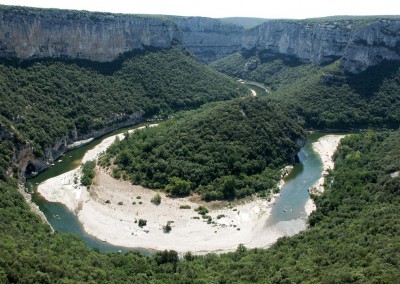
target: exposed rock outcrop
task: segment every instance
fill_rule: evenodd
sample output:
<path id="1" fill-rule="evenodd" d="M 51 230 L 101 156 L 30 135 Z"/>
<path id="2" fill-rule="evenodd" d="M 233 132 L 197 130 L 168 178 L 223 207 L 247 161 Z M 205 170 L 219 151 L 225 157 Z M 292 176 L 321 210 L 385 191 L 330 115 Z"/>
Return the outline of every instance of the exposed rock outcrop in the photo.
<path id="1" fill-rule="evenodd" d="M 96 130 L 84 135 L 79 135 L 74 128 L 71 130 L 72 134 L 61 137 L 55 141 L 49 146 L 44 149 L 45 157 L 41 158 L 37 158 L 34 154 L 34 150 L 32 146 L 29 142 L 21 143 L 16 144 L 13 161 L 18 167 L 21 174 L 20 176 L 23 180 L 25 176 L 32 177 L 49 167 L 51 163 L 68 151 L 72 149 L 70 145 L 79 140 L 85 140 L 89 138 L 95 139 L 115 130 L 135 124 L 143 121 L 143 112 L 135 112 L 127 116 L 121 116 L 121 120 L 116 120 L 110 121 L 110 125 L 99 130 Z"/>
<path id="2" fill-rule="evenodd" d="M 345 69 L 354 73 L 362 71 L 385 60 L 400 60 L 400 20 L 396 18 L 337 20 L 310 20 L 296 21 L 280 20 L 268 21 L 254 28 L 247 30 L 240 26 L 224 22 L 218 19 L 195 17 L 158 17 L 101 13 L 11 7 L 1 6 L 0 11 L 0 57 L 16 57 L 21 59 L 51 57 L 77 58 L 103 62 L 115 60 L 120 54 L 145 47 L 168 48 L 179 41 L 200 60 L 209 62 L 242 50 L 256 50 L 272 56 L 277 54 L 293 56 L 304 62 L 311 62 L 318 65 L 325 64 L 341 59 Z"/>
<path id="3" fill-rule="evenodd" d="M 174 22 L 153 17 L 100 13 L 95 13 L 59 10 L 26 9 L 22 8 L 3 8 L 0 12 L 0 57 L 15 57 L 24 59 L 31 58 L 57 57 L 76 58 L 103 62 L 115 60 L 120 54 L 136 49 L 141 49 L 147 46 L 162 48 L 169 48 L 175 39 L 180 40 L 180 34 Z"/>
<path id="4" fill-rule="evenodd" d="M 380 19 L 368 23 L 353 21 L 322 22 L 322 23 L 302 21 L 269 21 L 251 30 L 247 31 L 243 39 L 243 49 L 255 49 L 271 55 L 281 54 L 295 57 L 304 62 L 310 62 L 319 65 L 330 63 L 338 59 L 342 58 L 343 67 L 348 71 L 355 73 L 365 70 L 370 66 L 376 65 L 385 60 L 400 60 L 400 21 L 392 19 Z"/>
<path id="5" fill-rule="evenodd" d="M 233 24 L 224 23 L 220 20 L 216 19 L 197 17 L 172 17 L 171 19 L 175 22 L 182 33 L 182 44 L 201 60 L 205 62 L 210 62 L 227 56 L 240 50 L 242 46 L 242 36 L 244 32 L 244 28 Z"/>

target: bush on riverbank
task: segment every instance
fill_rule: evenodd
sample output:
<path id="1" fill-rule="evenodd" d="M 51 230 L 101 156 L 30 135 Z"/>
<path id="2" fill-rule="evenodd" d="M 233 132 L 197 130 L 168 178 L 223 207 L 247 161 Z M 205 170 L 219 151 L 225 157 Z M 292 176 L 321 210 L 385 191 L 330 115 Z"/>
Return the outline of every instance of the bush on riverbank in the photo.
<path id="1" fill-rule="evenodd" d="M 94 161 L 89 161 L 81 165 L 82 173 L 81 179 L 81 183 L 82 185 L 87 187 L 88 189 L 92 184 L 93 180 L 95 176 L 95 170 L 96 162 Z"/>

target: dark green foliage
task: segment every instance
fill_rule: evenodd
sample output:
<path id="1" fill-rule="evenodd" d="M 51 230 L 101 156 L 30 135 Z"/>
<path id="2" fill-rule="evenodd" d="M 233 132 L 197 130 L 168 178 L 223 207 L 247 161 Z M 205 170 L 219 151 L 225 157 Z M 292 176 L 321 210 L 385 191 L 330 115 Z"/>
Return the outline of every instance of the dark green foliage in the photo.
<path id="1" fill-rule="evenodd" d="M 95 170 L 96 162 L 94 161 L 89 161 L 81 165 L 82 170 L 81 183 L 81 184 L 89 188 L 92 183 L 93 179 L 95 176 Z"/>
<path id="2" fill-rule="evenodd" d="M 141 219 L 139 219 L 138 224 L 139 227 L 143 227 L 147 225 L 147 220 Z"/>
<path id="3" fill-rule="evenodd" d="M 316 197 L 317 209 L 310 217 L 311 228 L 293 237 L 283 237 L 269 249 L 248 249 L 241 244 L 235 252 L 220 255 L 214 254 L 195 256 L 188 252 L 180 262 L 175 251 L 158 252 L 152 257 L 147 257 L 131 252 L 124 255 L 116 254 L 103 254 L 87 248 L 85 244 L 75 237 L 57 233 L 52 234 L 48 226 L 41 223 L 38 217 L 31 213 L 23 199 L 16 191 L 16 184 L 12 179 L 7 183 L 0 181 L 0 227 L 5 234 L 0 234 L 0 282 L 54 282 L 158 283 L 372 283 L 396 283 L 400 277 L 400 224 L 398 216 L 400 209 L 400 178 L 393 174 L 400 171 L 400 131 L 389 133 L 377 133 L 369 132 L 350 136 L 342 140 L 339 152 L 335 154 L 335 169 L 328 178 L 335 180 L 322 196 Z"/>
<path id="4" fill-rule="evenodd" d="M 205 213 L 206 215 L 209 211 L 208 210 L 205 206 L 200 206 L 194 210 L 198 212 L 198 214 L 205 216 Z"/>
<path id="5" fill-rule="evenodd" d="M 191 184 L 190 182 L 183 180 L 178 177 L 171 177 L 170 179 L 169 177 L 169 182 L 165 187 L 166 191 L 170 193 L 172 197 L 173 196 L 178 197 L 187 196 L 190 194 Z"/>
<path id="6" fill-rule="evenodd" d="M 400 125 L 400 64 L 396 62 L 384 62 L 377 66 L 371 67 L 365 71 L 358 74 L 351 74 L 345 72 L 338 61 L 327 66 L 320 67 L 310 64 L 303 64 L 290 57 L 266 57 L 262 52 L 238 53 L 216 62 L 213 64 L 217 69 L 230 75 L 264 83 L 273 91 L 269 96 L 296 114 L 302 119 L 305 126 L 320 129 L 380 128 L 386 128 L 397 129 Z"/>
<path id="7" fill-rule="evenodd" d="M 165 226 L 163 226 L 163 229 L 164 233 L 168 233 L 172 230 L 171 223 L 169 220 Z"/>
<path id="8" fill-rule="evenodd" d="M 0 65 L 0 120 L 14 126 L 23 139 L 33 141 L 36 156 L 44 156 L 43 149 L 51 145 L 58 139 L 64 136 L 71 137 L 74 129 L 80 134 L 85 134 L 125 120 L 134 112 L 143 111 L 148 118 L 154 115 L 165 116 L 177 110 L 196 108 L 205 102 L 230 99 L 249 92 L 233 80 L 198 62 L 177 49 L 163 50 L 134 52 L 111 63 L 94 63 L 87 61 L 72 60 L 68 61 L 46 60 L 18 63 L 11 61 L 3 61 Z"/>
<path id="9" fill-rule="evenodd" d="M 107 159 L 115 158 L 114 162 L 118 165 L 119 171 L 124 171 L 134 184 L 140 184 L 152 188 L 165 188 L 174 196 L 184 196 L 189 194 L 191 190 L 200 194 L 206 200 L 239 198 L 272 188 L 280 178 L 280 169 L 293 161 L 299 147 L 296 143 L 298 139 L 304 139 L 304 132 L 287 114 L 266 100 L 254 98 L 248 98 L 222 103 L 217 103 L 205 106 L 199 110 L 180 114 L 157 127 L 139 131 L 110 147 L 106 154 Z"/>

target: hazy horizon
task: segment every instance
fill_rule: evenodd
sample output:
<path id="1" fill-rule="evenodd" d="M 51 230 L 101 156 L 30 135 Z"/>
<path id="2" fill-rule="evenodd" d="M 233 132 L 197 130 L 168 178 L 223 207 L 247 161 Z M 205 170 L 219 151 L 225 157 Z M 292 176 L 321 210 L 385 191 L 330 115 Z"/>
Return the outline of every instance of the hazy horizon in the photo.
<path id="1" fill-rule="evenodd" d="M 128 1 L 116 0 L 109 2 L 82 1 L 74 0 L 67 1 L 53 0 L 0 0 L 0 4 L 14 6 L 21 6 L 41 8 L 53 8 L 75 10 L 82 10 L 96 12 L 105 12 L 130 14 L 164 15 L 187 16 L 195 16 L 217 18 L 230 18 L 234 17 L 245 18 L 278 19 L 298 19 L 317 18 L 341 16 L 352 16 L 356 17 L 369 16 L 395 16 L 400 15 L 400 1 L 396 0 L 382 0 L 378 2 L 370 0 L 367 0 L 360 3 L 358 0 L 337 0 L 332 5 L 332 1 L 314 0 L 294 1 L 296 0 L 267 1 L 247 0 L 244 6 L 242 1 L 234 0 L 229 1 L 223 0 L 219 1 L 205 0 L 197 2 L 191 2 L 179 0 L 166 1 L 158 0 L 140 1 L 132 0 Z"/>

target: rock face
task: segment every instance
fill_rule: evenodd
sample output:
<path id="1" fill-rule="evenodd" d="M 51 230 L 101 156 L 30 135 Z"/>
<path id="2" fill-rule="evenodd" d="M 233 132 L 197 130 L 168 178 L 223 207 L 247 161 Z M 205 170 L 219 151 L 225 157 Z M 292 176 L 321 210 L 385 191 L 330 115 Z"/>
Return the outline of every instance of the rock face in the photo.
<path id="1" fill-rule="evenodd" d="M 170 21 L 155 18 L 125 15 L 54 10 L 12 8 L 0 10 L 0 57 L 15 57 L 25 59 L 30 58 L 61 57 L 85 59 L 104 62 L 114 60 L 122 53 L 136 49 L 141 49 L 147 46 L 162 48 L 170 47 L 174 39 L 180 40 L 180 35 L 175 24 Z"/>
<path id="2" fill-rule="evenodd" d="M 220 20 L 216 19 L 196 17 L 174 17 L 170 18 L 175 22 L 182 33 L 182 44 L 187 48 L 201 60 L 205 62 L 210 62 L 227 56 L 240 50 L 242 46 L 242 36 L 244 32 L 244 28 L 231 24 L 224 23 Z"/>
<path id="3" fill-rule="evenodd" d="M 340 58 L 345 69 L 354 73 L 362 71 L 385 60 L 400 60 L 400 20 L 395 18 L 389 19 L 358 19 L 331 21 L 286 21 L 268 21 L 250 30 L 246 30 L 242 27 L 215 19 L 196 17 L 154 17 L 101 13 L 7 7 L 3 6 L 0 10 L 0 57 L 15 57 L 23 59 L 31 58 L 60 57 L 87 59 L 95 61 L 112 61 L 125 52 L 146 47 L 169 48 L 176 42 L 180 42 L 202 61 L 209 62 L 241 50 L 253 50 L 262 51 L 265 56 L 279 54 L 293 56 L 304 62 L 311 62 L 319 65 L 329 63 Z"/>
<path id="4" fill-rule="evenodd" d="M 349 70 L 351 72 L 356 73 L 364 70 L 371 66 L 377 65 L 384 60 L 400 60 L 400 20 L 396 21 L 392 20 L 380 20 L 357 30 L 352 35 L 350 41 L 343 56 L 342 62 L 345 69 Z"/>
<path id="5" fill-rule="evenodd" d="M 243 40 L 243 48 L 248 49 L 255 49 L 271 55 L 281 54 L 289 56 L 293 56 L 305 62 L 311 62 L 320 65 L 342 57 L 351 34 L 349 30 L 338 29 L 328 26 L 314 26 L 306 25 L 300 22 L 291 22 L 271 21 L 257 27 L 247 32 Z"/>
<path id="6" fill-rule="evenodd" d="M 400 20 L 382 19 L 360 24 L 358 21 L 344 21 L 317 23 L 308 23 L 304 21 L 271 21 L 261 25 L 245 33 L 242 47 L 245 49 L 255 49 L 271 55 L 281 54 L 295 57 L 304 62 L 311 62 L 318 65 L 330 63 L 337 59 L 342 58 L 343 67 L 348 71 L 355 73 L 362 71 L 385 60 L 400 60 Z"/>

